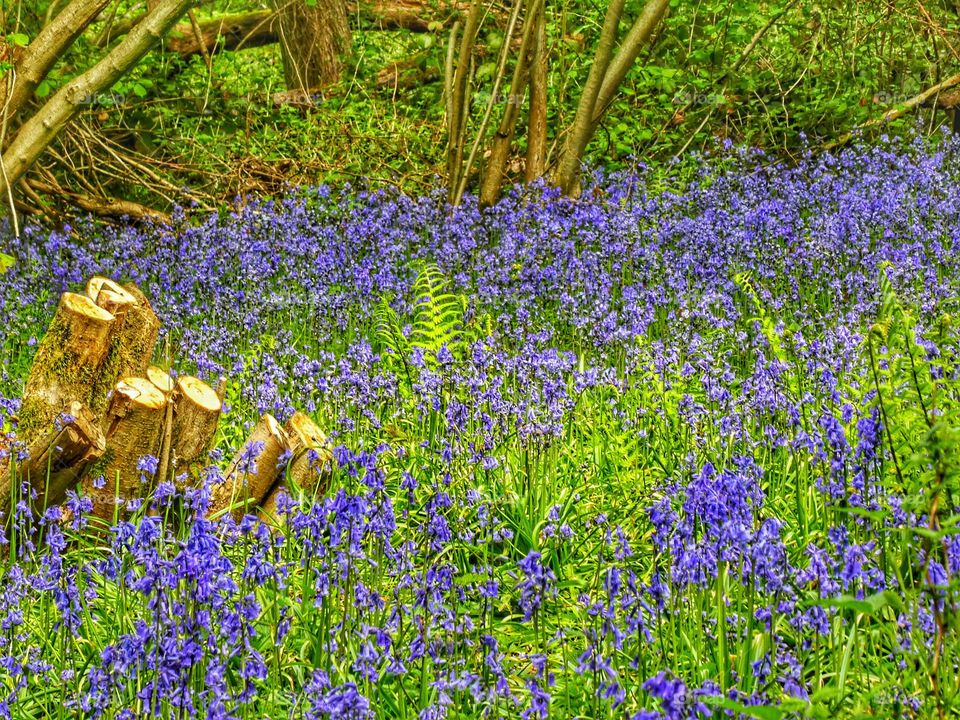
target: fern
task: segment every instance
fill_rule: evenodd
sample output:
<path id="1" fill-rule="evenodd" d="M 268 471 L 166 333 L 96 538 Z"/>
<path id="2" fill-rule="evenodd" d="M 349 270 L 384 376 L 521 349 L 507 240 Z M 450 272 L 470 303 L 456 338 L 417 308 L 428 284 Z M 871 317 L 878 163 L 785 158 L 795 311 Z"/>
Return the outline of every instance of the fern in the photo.
<path id="1" fill-rule="evenodd" d="M 749 273 L 740 273 L 733 278 L 737 285 L 752 302 L 757 314 L 752 320 L 758 322 L 761 331 L 766 339 L 774 358 L 783 363 L 787 363 L 787 355 L 783 348 L 781 336 L 777 329 L 775 319 L 767 312 L 759 295 L 754 286 Z"/>
<path id="2" fill-rule="evenodd" d="M 405 378 L 409 386 L 415 381 L 414 369 L 408 360 L 416 348 L 422 349 L 424 365 L 433 370 L 439 366 L 438 356 L 444 347 L 454 358 L 462 358 L 471 342 L 483 332 L 490 332 L 490 318 L 484 317 L 470 324 L 464 319 L 468 303 L 466 297 L 451 290 L 449 281 L 435 264 L 422 264 L 412 287 L 413 309 L 409 332 L 404 332 L 404 322 L 387 297 L 381 298 L 374 313 L 375 335 L 381 351 L 382 362 L 399 377 Z"/>
<path id="3" fill-rule="evenodd" d="M 873 400 L 881 416 L 894 470 L 896 489 L 906 493 L 911 506 L 930 512 L 934 500 L 942 491 L 955 496 L 960 475 L 960 409 L 952 382 L 953 372 L 951 354 L 943 351 L 957 339 L 949 331 L 948 322 L 941 322 L 937 344 L 941 351 L 940 357 L 932 356 L 920 340 L 921 328 L 912 310 L 902 304 L 884 267 L 879 281 L 880 301 L 878 316 L 865 341 L 873 383 Z"/>
<path id="4" fill-rule="evenodd" d="M 411 345 L 424 349 L 428 355 L 435 359 L 441 348 L 446 347 L 452 354 L 457 355 L 464 349 L 464 315 L 467 305 L 466 297 L 449 291 L 449 282 L 435 264 L 422 265 L 413 287 L 415 298 L 415 309 L 413 326 L 410 338 Z"/>

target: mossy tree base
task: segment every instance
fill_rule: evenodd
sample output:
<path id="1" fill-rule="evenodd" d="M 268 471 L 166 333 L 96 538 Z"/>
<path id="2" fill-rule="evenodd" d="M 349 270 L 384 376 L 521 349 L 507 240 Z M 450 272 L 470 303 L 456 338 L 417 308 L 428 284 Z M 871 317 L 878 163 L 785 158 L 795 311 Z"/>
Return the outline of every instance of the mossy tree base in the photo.
<path id="1" fill-rule="evenodd" d="M 17 431 L 19 440 L 29 446 L 47 433 L 62 410 L 72 401 L 78 401 L 96 413 L 103 400 L 99 395 L 100 378 L 109 353 L 115 317 L 108 311 L 99 307 L 87 296 L 73 293 L 63 293 L 52 322 L 38 349 L 26 384 L 19 414 Z"/>
<path id="2" fill-rule="evenodd" d="M 66 499 L 67 491 L 73 488 L 86 471 L 106 453 L 106 441 L 93 413 L 79 402 L 73 401 L 64 408 L 58 419 L 59 428 L 54 428 L 48 435 L 36 441 L 29 449 L 29 456 L 20 466 L 0 468 L 0 506 L 6 518 L 11 516 L 15 488 L 12 483 L 19 485 L 27 481 L 34 494 L 31 504 L 35 513 L 40 516 L 48 507 L 60 504 Z"/>

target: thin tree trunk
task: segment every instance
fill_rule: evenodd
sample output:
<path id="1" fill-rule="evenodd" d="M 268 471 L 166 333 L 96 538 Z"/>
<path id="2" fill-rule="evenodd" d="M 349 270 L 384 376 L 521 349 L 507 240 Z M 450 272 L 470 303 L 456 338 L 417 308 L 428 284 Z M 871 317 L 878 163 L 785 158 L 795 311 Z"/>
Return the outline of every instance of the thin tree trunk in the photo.
<path id="1" fill-rule="evenodd" d="M 546 168 L 547 142 L 547 109 L 548 57 L 546 31 L 545 5 L 541 5 L 537 21 L 536 42 L 530 67 L 530 104 L 528 114 L 527 150 L 525 166 L 525 182 L 531 182 L 544 175 Z"/>
<path id="2" fill-rule="evenodd" d="M 448 141 L 447 148 L 447 166 L 448 200 L 453 201 L 456 195 L 462 171 L 464 146 L 465 142 L 464 133 L 466 125 L 468 105 L 466 95 L 468 76 L 472 53 L 485 3 L 481 0 L 474 0 L 466 21 L 455 68 L 448 89 L 448 106 L 449 110 L 447 120 Z"/>
<path id="3" fill-rule="evenodd" d="M 0 196 L 5 196 L 9 188 L 17 183 L 67 123 L 79 113 L 86 99 L 112 86 L 143 57 L 191 6 L 193 0 L 162 0 L 127 36 L 96 65 L 71 80 L 56 93 L 22 126 L 2 156 L 3 172 L 0 176 Z"/>
<path id="4" fill-rule="evenodd" d="M 640 52 L 663 18 L 669 6 L 669 0 L 649 0 L 627 34 L 618 52 L 611 62 L 604 76 L 603 82 L 594 107 L 593 123 L 595 127 L 613 100 L 628 72 L 635 62 Z"/>
<path id="5" fill-rule="evenodd" d="M 542 0 L 534 0 L 533 4 L 529 7 L 524 27 L 521 45 L 510 86 L 510 90 L 501 122 L 491 143 L 490 154 L 485 165 L 479 196 L 481 206 L 489 206 L 495 203 L 499 197 L 504 175 L 512 144 L 523 98 L 529 77 L 532 49 L 535 43 L 538 21 L 543 5 Z"/>
<path id="6" fill-rule="evenodd" d="M 608 8 L 593 62 L 579 102 L 573 123 L 569 130 L 558 168 L 553 181 L 566 195 L 575 195 L 579 185 L 579 174 L 583 153 L 594 129 L 593 119 L 597 100 L 607 69 L 610 64 L 617 37 L 619 23 L 624 7 L 624 0 L 612 0 Z"/>
<path id="7" fill-rule="evenodd" d="M 339 80 L 343 66 L 343 58 L 350 53 L 351 37 L 345 0 L 315 0 L 311 7 L 305 0 L 276 0 L 281 3 L 277 10 L 277 25 L 284 67 L 285 84 L 288 91 L 297 91 L 307 94 L 314 90 Z"/>

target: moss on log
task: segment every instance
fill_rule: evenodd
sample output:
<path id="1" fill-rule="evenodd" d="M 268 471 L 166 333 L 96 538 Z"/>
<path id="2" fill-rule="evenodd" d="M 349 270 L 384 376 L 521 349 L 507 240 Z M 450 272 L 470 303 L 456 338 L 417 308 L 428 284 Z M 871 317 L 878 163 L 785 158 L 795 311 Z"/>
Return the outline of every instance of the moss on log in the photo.
<path id="1" fill-rule="evenodd" d="M 97 305 L 87 296 L 68 292 L 62 295 L 52 322 L 37 351 L 25 388 L 18 419 L 18 437 L 26 445 L 31 445 L 47 433 L 65 406 L 72 401 L 78 401 L 96 413 L 105 405 L 105 396 L 100 396 L 99 381 L 110 350 L 111 336 L 115 320 L 114 315 Z"/>
<path id="2" fill-rule="evenodd" d="M 35 513 L 41 515 L 46 508 L 60 504 L 65 500 L 67 491 L 75 487 L 83 473 L 104 455 L 106 448 L 106 441 L 93 413 L 78 401 L 72 401 L 64 407 L 53 430 L 46 436 L 37 440 L 28 450 L 28 458 L 15 467 L 7 466 L 0 469 L 0 507 L 8 518 L 12 509 L 11 499 L 15 496 L 13 484 L 20 485 L 26 480 L 36 495 L 31 504 Z"/>
<path id="3" fill-rule="evenodd" d="M 124 515 L 124 507 L 129 501 L 146 497 L 152 486 L 152 473 L 142 473 L 138 466 L 144 456 L 155 456 L 159 453 L 166 401 L 162 393 L 147 379 L 139 377 L 128 377 L 120 381 L 114 389 L 104 422 L 107 450 L 102 462 L 83 479 L 83 490 L 93 500 L 93 515 L 110 523 Z M 96 487 L 101 476 L 104 482 L 101 488 Z"/>

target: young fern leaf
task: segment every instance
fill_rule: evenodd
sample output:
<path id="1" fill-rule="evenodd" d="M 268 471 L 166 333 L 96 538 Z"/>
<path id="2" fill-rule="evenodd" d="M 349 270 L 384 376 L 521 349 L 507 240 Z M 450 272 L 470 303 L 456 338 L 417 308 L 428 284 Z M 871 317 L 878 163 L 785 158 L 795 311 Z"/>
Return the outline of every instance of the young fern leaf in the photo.
<path id="1" fill-rule="evenodd" d="M 419 347 L 426 351 L 425 356 L 429 365 L 435 363 L 437 353 L 444 347 L 455 356 L 463 350 L 464 342 L 463 332 L 465 301 L 463 297 L 449 290 L 449 283 L 436 265 L 426 264 L 421 267 L 414 285 L 416 307 L 410 341 L 411 345 Z"/>
<path id="2" fill-rule="evenodd" d="M 407 360 L 411 349 L 410 342 L 404 335 L 399 316 L 385 296 L 379 302 L 374 315 L 376 336 L 381 349 L 381 362 L 396 374 L 407 378 L 408 383 L 412 384 L 412 378 Z"/>

